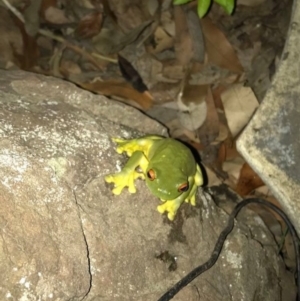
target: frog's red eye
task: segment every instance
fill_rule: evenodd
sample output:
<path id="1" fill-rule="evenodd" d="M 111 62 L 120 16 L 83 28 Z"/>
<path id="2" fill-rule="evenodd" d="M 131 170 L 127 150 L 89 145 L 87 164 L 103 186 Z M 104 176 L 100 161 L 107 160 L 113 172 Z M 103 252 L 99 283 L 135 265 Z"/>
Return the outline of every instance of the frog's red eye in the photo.
<path id="1" fill-rule="evenodd" d="M 189 187 L 189 183 L 185 183 L 181 184 L 178 188 L 179 193 L 180 192 L 184 192 L 188 191 Z"/>
<path id="2" fill-rule="evenodd" d="M 156 175 L 153 169 L 150 169 L 147 173 L 147 177 L 152 181 L 156 179 Z"/>

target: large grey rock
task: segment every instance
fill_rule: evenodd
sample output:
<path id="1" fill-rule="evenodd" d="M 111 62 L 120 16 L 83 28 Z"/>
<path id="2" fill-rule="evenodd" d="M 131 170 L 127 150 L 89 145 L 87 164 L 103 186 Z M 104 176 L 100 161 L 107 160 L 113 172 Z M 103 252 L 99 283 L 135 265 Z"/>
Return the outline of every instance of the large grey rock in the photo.
<path id="1" fill-rule="evenodd" d="M 202 194 L 201 201 L 195 209 L 186 204 L 180 209 L 177 219 L 172 223 L 156 211 L 159 200 L 152 196 L 142 181 L 137 182 L 138 192 L 131 196 L 126 190 L 119 196 L 112 195 L 110 186 L 104 182 L 104 175 L 114 172 L 122 166 L 125 158 L 115 152 L 111 137 L 136 137 L 142 132 L 166 134 L 165 129 L 136 110 L 89 93 L 61 80 L 20 72 L 11 72 L 0 71 L 0 278 L 0 300 L 90 300 L 97 301 L 156 300 L 172 285 L 193 268 L 207 260 L 219 234 L 227 222 L 227 214 L 215 205 L 207 194 Z M 240 221 L 226 243 L 220 258 L 216 265 L 179 293 L 173 300 L 199 300 L 199 294 L 203 300 L 294 300 L 285 291 L 293 293 L 292 275 L 285 273 L 282 261 L 277 256 L 276 244 L 259 218 L 248 214 L 255 223 L 249 228 Z M 160 261 L 156 256 L 167 251 L 172 256 L 177 258 L 177 270 L 169 271 L 169 263 Z"/>
<path id="2" fill-rule="evenodd" d="M 294 1 L 292 13 L 292 18 L 285 46 L 279 68 L 275 75 L 273 82 L 257 112 L 252 120 L 240 137 L 237 143 L 238 149 L 245 159 L 269 187 L 280 202 L 292 221 L 299 236 L 300 234 L 300 204 L 299 200 L 300 190 L 300 176 L 299 172 L 300 160 L 300 142 L 299 138 L 300 120 L 300 108 L 299 104 L 300 92 L 299 60 L 300 54 L 300 26 L 299 22 L 300 14 L 300 8 L 299 1 Z"/>

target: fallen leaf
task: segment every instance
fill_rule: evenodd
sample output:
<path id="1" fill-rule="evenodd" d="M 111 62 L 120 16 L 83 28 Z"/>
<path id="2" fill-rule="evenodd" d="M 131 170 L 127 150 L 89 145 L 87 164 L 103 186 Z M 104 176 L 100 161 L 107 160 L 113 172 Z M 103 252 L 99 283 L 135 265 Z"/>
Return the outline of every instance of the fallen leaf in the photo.
<path id="1" fill-rule="evenodd" d="M 118 53 L 120 51 L 126 46 L 132 43 L 138 39 L 138 38 L 144 31 L 148 27 L 152 24 L 153 20 L 148 20 L 138 26 L 125 34 L 121 31 L 117 31 L 114 27 L 113 29 L 103 28 L 100 33 L 92 38 L 92 42 L 94 47 L 97 51 L 103 55 Z"/>
<path id="2" fill-rule="evenodd" d="M 221 98 L 224 108 L 229 128 L 233 137 L 236 137 L 241 131 L 248 123 L 259 104 L 251 88 L 242 86 L 244 84 L 237 84 L 229 86 L 231 87 L 221 94 Z"/>
<path id="3" fill-rule="evenodd" d="M 199 21 L 199 18 L 195 10 L 191 9 L 187 6 L 183 6 L 186 12 L 187 20 L 187 25 L 189 33 L 190 36 L 192 41 L 193 55 L 192 59 L 197 62 L 199 63 L 203 63 L 204 61 L 205 55 L 204 36 L 203 38 L 202 28 Z"/>
<path id="4" fill-rule="evenodd" d="M 176 34 L 175 41 L 175 53 L 178 63 L 182 66 L 187 66 L 191 60 L 193 56 L 193 43 L 190 34 L 189 35 L 189 30 L 187 22 L 187 15 L 183 9 L 182 6 L 174 6 L 174 18 Z"/>
<path id="5" fill-rule="evenodd" d="M 148 90 L 147 86 L 144 83 L 140 75 L 139 74 L 129 61 L 128 61 L 123 57 L 120 55 L 118 55 L 118 61 L 120 70 L 125 80 L 129 82 L 133 87 L 135 89 L 139 92 L 142 93 Z"/>
<path id="6" fill-rule="evenodd" d="M 71 23 L 71 22 L 65 15 L 65 13 L 63 9 L 59 9 L 57 6 L 57 0 L 43 0 L 41 6 L 40 11 L 40 15 L 46 22 L 54 24 L 64 24 Z"/>
<path id="7" fill-rule="evenodd" d="M 228 161 L 240 156 L 236 148 L 236 144 L 235 141 L 232 143 L 228 143 L 226 139 L 219 147 L 218 158 L 219 163 L 222 164 L 226 161 Z"/>
<path id="8" fill-rule="evenodd" d="M 203 125 L 197 130 L 199 139 L 204 145 L 208 145 L 212 142 L 218 137 L 219 131 L 219 120 L 218 113 L 216 109 L 211 89 L 209 86 L 207 93 L 206 99 L 207 109 L 207 114 L 206 119 Z"/>
<path id="9" fill-rule="evenodd" d="M 221 177 L 218 177 L 215 171 L 210 168 L 206 166 L 205 165 L 205 169 L 207 180 L 207 184 L 210 186 L 218 186 L 222 184 L 224 182 L 219 178 Z"/>
<path id="10" fill-rule="evenodd" d="M 178 116 L 179 120 L 183 127 L 191 131 L 194 131 L 201 127 L 205 121 L 207 117 L 207 107 L 206 98 L 208 93 L 209 85 L 199 85 L 197 86 L 186 83 L 181 94 L 180 92 L 177 101 L 179 111 L 178 112 Z"/>
<path id="11" fill-rule="evenodd" d="M 57 4 L 57 0 L 42 0 L 40 11 L 41 16 L 44 18 L 45 16 L 45 11 L 50 7 L 56 7 Z"/>
<path id="12" fill-rule="evenodd" d="M 215 144 L 220 144 L 218 143 L 222 142 L 227 139 L 229 135 L 229 131 L 228 127 L 220 122 L 219 125 L 219 133 L 215 140 L 213 140 L 215 141 L 211 143 L 214 145 Z"/>
<path id="13" fill-rule="evenodd" d="M 0 60 L 1 66 L 7 68 L 13 63 L 18 66 L 20 66 L 19 58 L 23 58 L 24 44 L 22 39 L 22 35 L 20 31 L 18 22 L 21 22 L 17 18 L 12 16 L 6 8 L 0 6 L 0 33 L 1 37 L 0 50 L 1 55 Z M 23 29 L 24 31 L 24 26 Z"/>
<path id="14" fill-rule="evenodd" d="M 173 47 L 174 43 L 174 41 L 173 37 L 169 36 L 165 30 L 160 26 L 158 26 L 155 31 L 153 36 L 154 40 L 154 41 L 153 45 L 151 45 L 147 46 L 147 49 L 150 53 L 155 54 L 159 53 L 163 51 L 172 47 Z"/>
<path id="15" fill-rule="evenodd" d="M 31 68 L 37 64 L 38 59 L 39 55 L 39 51 L 38 46 L 36 41 L 36 37 L 33 37 L 27 34 L 23 23 L 18 19 L 14 17 L 15 24 L 18 26 L 22 35 L 23 41 L 23 53 L 19 54 L 13 49 L 14 56 L 16 57 L 19 63 L 21 69 L 26 70 L 31 70 Z"/>
<path id="16" fill-rule="evenodd" d="M 223 85 L 218 85 L 218 86 L 214 88 L 212 92 L 215 105 L 218 113 L 219 121 L 219 134 L 216 138 L 214 142 L 215 144 L 226 140 L 226 144 L 228 144 L 228 141 L 232 140 L 232 136 L 230 132 L 224 110 L 223 104 L 221 98 L 221 96 L 222 92 L 226 90 L 226 87 Z M 228 145 L 232 145 L 232 143 Z"/>
<path id="17" fill-rule="evenodd" d="M 31 1 L 30 5 L 24 10 L 23 14 L 25 22 L 25 28 L 26 32 L 29 36 L 34 37 L 38 32 L 40 25 L 40 17 L 39 12 L 41 7 L 42 1 L 43 0 L 34 0 L 36 1 Z"/>
<path id="18" fill-rule="evenodd" d="M 86 89 L 95 93 L 107 96 L 113 96 L 120 97 L 122 101 L 132 104 L 132 101 L 139 105 L 137 107 L 144 109 L 148 109 L 152 106 L 153 102 L 153 98 L 148 91 L 141 93 L 136 90 L 132 87 L 130 83 L 120 81 L 111 79 L 113 80 L 104 80 L 106 81 L 99 80 L 95 80 L 92 82 L 77 82 L 77 84 Z"/>
<path id="19" fill-rule="evenodd" d="M 48 8 L 44 10 L 42 15 L 46 22 L 53 24 L 59 24 L 57 25 L 63 24 L 67 24 L 72 22 L 66 17 L 64 12 L 63 10 L 53 6 L 46 7 Z"/>
<path id="20" fill-rule="evenodd" d="M 101 31 L 103 20 L 103 13 L 98 11 L 94 11 L 84 16 L 80 21 L 77 26 L 76 30 L 76 34 L 81 38 L 86 39 L 91 38 L 96 35 Z"/>
<path id="21" fill-rule="evenodd" d="M 234 159 L 230 160 L 224 162 L 222 168 L 223 171 L 228 174 L 229 179 L 228 183 L 230 183 L 230 187 L 233 189 L 235 189 L 237 183 L 239 178 L 242 167 L 244 165 L 245 161 L 242 157 L 238 156 L 240 157 L 235 157 Z"/>
<path id="22" fill-rule="evenodd" d="M 248 163 L 244 163 L 244 164 L 240 172 L 240 175 L 235 189 L 238 194 L 242 196 L 245 196 L 249 194 L 255 189 L 264 185 L 264 183 L 261 179 L 253 170 L 249 165 Z"/>
<path id="23" fill-rule="evenodd" d="M 229 70 L 235 73 L 241 73 L 244 71 L 242 66 L 237 56 L 235 51 L 221 30 L 219 30 L 217 26 L 207 17 L 200 20 L 203 32 L 205 39 L 206 50 L 208 57 L 209 62 L 213 63 L 218 66 L 225 69 Z"/>
<path id="24" fill-rule="evenodd" d="M 69 60 L 63 59 L 60 63 L 60 74 L 64 74 L 66 78 L 68 78 L 70 74 L 81 74 L 81 69 L 78 64 L 74 62 Z"/>
<path id="25" fill-rule="evenodd" d="M 230 139 L 227 138 L 224 142 L 220 144 L 218 151 L 218 154 L 214 161 L 211 163 L 211 167 L 219 176 L 225 180 L 228 176 L 230 177 L 223 168 L 225 163 L 225 165 L 229 162 L 241 157 L 237 151 L 235 141 L 234 143 L 230 143 Z M 235 188 L 236 184 L 236 180 L 233 181 L 234 185 L 231 185 L 231 187 Z M 225 166 L 225 168 L 229 169 Z"/>

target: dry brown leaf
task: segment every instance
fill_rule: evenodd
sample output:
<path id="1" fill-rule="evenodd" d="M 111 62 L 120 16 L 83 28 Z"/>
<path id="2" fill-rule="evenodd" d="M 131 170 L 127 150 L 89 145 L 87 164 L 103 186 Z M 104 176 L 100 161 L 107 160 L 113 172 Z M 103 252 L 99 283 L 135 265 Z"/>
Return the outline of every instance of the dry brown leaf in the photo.
<path id="1" fill-rule="evenodd" d="M 64 14 L 63 10 L 59 9 L 57 6 L 57 0 L 43 0 L 41 4 L 40 13 L 39 11 L 41 18 L 42 18 L 46 21 L 55 24 L 61 24 L 68 23 L 70 22 Z"/>
<path id="2" fill-rule="evenodd" d="M 96 35 L 101 31 L 103 20 L 103 16 L 102 12 L 96 11 L 95 11 L 83 17 L 78 24 L 76 29 L 76 33 L 80 38 L 87 39 L 92 37 Z"/>
<path id="3" fill-rule="evenodd" d="M 29 36 L 35 37 L 39 30 L 40 26 L 40 10 L 42 2 L 42 0 L 38 0 L 36 1 L 31 1 L 30 3 L 23 11 L 24 24 L 26 32 Z"/>
<path id="4" fill-rule="evenodd" d="M 197 104 L 204 102 L 207 96 L 209 87 L 208 85 L 191 85 L 187 82 L 184 86 L 183 88 L 182 95 L 181 99 L 182 99 L 183 104 L 187 105 L 187 106 L 192 103 Z"/>
<path id="5" fill-rule="evenodd" d="M 72 61 L 64 59 L 62 59 L 60 63 L 60 74 L 64 74 L 66 78 L 68 78 L 70 74 L 81 74 L 81 69 L 78 64 Z"/>
<path id="6" fill-rule="evenodd" d="M 176 83 L 177 81 L 183 79 L 185 75 L 185 71 L 184 66 L 180 64 L 177 60 L 166 60 L 162 62 L 163 67 L 162 74 L 163 78 L 170 79 L 170 82 Z"/>
<path id="7" fill-rule="evenodd" d="M 14 17 L 15 24 L 18 26 L 22 35 L 23 41 L 23 51 L 22 55 L 16 54 L 18 53 L 13 50 L 14 54 L 19 63 L 21 69 L 26 70 L 31 70 L 31 68 L 37 64 L 37 62 L 39 55 L 39 51 L 38 46 L 36 41 L 36 37 L 33 37 L 27 34 L 23 23 L 18 19 Z"/>
<path id="8" fill-rule="evenodd" d="M 257 188 L 263 186 L 264 184 L 260 177 L 255 173 L 248 163 L 245 163 L 242 168 L 240 174 L 237 184 L 236 189 L 235 189 L 238 194 L 242 196 L 245 196 Z"/>
<path id="9" fill-rule="evenodd" d="M 46 10 L 50 7 L 56 7 L 57 3 L 57 0 L 42 0 L 40 12 L 43 17 L 44 17 L 44 14 Z"/>
<path id="10" fill-rule="evenodd" d="M 207 17 L 200 20 L 202 27 L 203 32 L 205 40 L 206 49 L 209 61 L 220 67 L 231 71 L 235 73 L 243 73 L 243 68 L 237 56 L 235 51 L 221 30 L 219 30 L 217 26 Z"/>
<path id="11" fill-rule="evenodd" d="M 227 172 L 225 171 L 232 170 L 232 167 L 228 168 L 227 165 L 232 165 L 232 160 L 233 162 L 236 158 L 237 159 L 239 163 L 240 157 L 240 156 L 236 149 L 236 147 L 235 143 L 229 143 L 226 139 L 220 146 L 218 151 L 218 155 L 217 157 L 211 165 L 211 167 L 219 176 L 225 180 L 225 179 L 231 176 L 225 173 Z M 235 188 L 237 180 L 232 180 L 231 187 Z M 240 170 L 241 166 L 240 166 L 236 169 Z M 230 178 L 235 179 L 235 176 Z"/>
<path id="12" fill-rule="evenodd" d="M 190 85 L 186 83 L 183 89 L 182 93 L 180 93 L 177 102 L 179 111 L 178 112 L 178 117 L 181 124 L 186 128 L 191 131 L 197 130 L 205 121 L 207 117 L 207 106 L 206 99 L 208 92 L 209 85 Z"/>
<path id="13" fill-rule="evenodd" d="M 16 19 L 12 17 L 8 10 L 3 7 L 0 7 L 0 36 L 1 34 L 0 52 L 1 54 L 0 61 L 2 68 L 6 65 L 6 69 L 13 61 L 14 64 L 19 65 L 18 57 L 23 55 L 23 42 L 21 33 L 18 27 L 15 23 Z"/>
<path id="14" fill-rule="evenodd" d="M 223 102 L 222 104 L 221 95 L 225 90 L 226 92 L 227 86 L 222 85 L 220 84 L 212 90 L 213 95 L 215 103 L 217 109 L 224 111 Z"/>
<path id="15" fill-rule="evenodd" d="M 229 89 L 222 93 L 221 97 L 225 112 L 228 125 L 230 130 L 233 137 L 236 137 L 241 131 L 248 123 L 259 104 L 251 88 L 242 86 L 244 84 L 234 84 L 236 85 L 231 85 Z"/>
<path id="16" fill-rule="evenodd" d="M 163 51 L 172 47 L 173 47 L 174 43 L 174 40 L 172 36 L 171 38 L 161 26 L 158 26 L 155 31 L 154 33 L 154 37 L 155 45 L 150 45 L 146 48 L 149 52 L 154 54 L 159 53 Z"/>
<path id="17" fill-rule="evenodd" d="M 117 53 L 122 50 L 126 46 L 131 44 L 137 40 L 141 35 L 145 31 L 148 29 L 153 22 L 153 20 L 149 20 L 144 22 L 135 28 L 125 34 L 120 30 L 115 29 L 117 28 L 107 28 L 103 27 L 100 33 L 92 38 L 93 47 L 97 50 L 100 54 L 105 55 Z"/>
<path id="18" fill-rule="evenodd" d="M 240 156 L 236 148 L 236 144 L 234 141 L 232 144 L 227 142 L 228 141 L 224 141 L 220 146 L 218 154 L 218 161 L 220 165 L 224 163 L 226 161 L 228 161 Z"/>
<path id="19" fill-rule="evenodd" d="M 200 140 L 204 145 L 208 145 L 215 140 L 219 133 L 219 120 L 218 113 L 216 109 L 212 93 L 210 86 L 207 91 L 206 101 L 207 107 L 207 115 L 206 119 L 204 123 L 198 130 L 198 136 Z"/>
<path id="20" fill-rule="evenodd" d="M 103 81 L 99 80 L 95 80 L 92 82 L 88 82 L 76 83 L 86 89 L 95 93 L 96 93 L 108 96 L 114 96 L 122 98 L 124 102 L 130 103 L 131 104 L 130 100 L 138 104 L 140 108 L 144 109 L 148 109 L 152 106 L 153 102 L 153 98 L 148 91 L 141 93 L 135 90 L 129 83 L 116 80 L 107 80 Z"/>
<path id="21" fill-rule="evenodd" d="M 219 133 L 214 142 L 212 142 L 212 145 L 217 145 L 227 139 L 230 134 L 229 131 L 228 127 L 220 122 L 219 125 Z"/>
<path id="22" fill-rule="evenodd" d="M 174 6 L 174 17 L 176 34 L 175 43 L 175 53 L 179 64 L 183 66 L 187 66 L 191 60 L 193 56 L 193 43 L 190 35 L 189 32 L 187 21 L 187 16 L 182 7 L 183 6 Z"/>
<path id="23" fill-rule="evenodd" d="M 46 21 L 53 24 L 67 24 L 72 22 L 66 17 L 64 12 L 63 10 L 53 6 L 49 6 L 43 13 L 43 17 L 45 20 Z"/>
<path id="24" fill-rule="evenodd" d="M 232 189 L 235 189 L 243 164 L 244 166 L 245 161 L 242 157 L 238 156 L 231 160 L 229 160 L 224 162 L 222 166 L 222 170 L 228 175 L 227 183 L 229 184 Z"/>
<path id="25" fill-rule="evenodd" d="M 218 136 L 214 142 L 215 144 L 226 140 L 226 144 L 229 144 L 229 146 L 232 146 L 232 143 L 228 143 L 232 138 L 225 114 L 223 104 L 221 98 L 221 93 L 227 89 L 224 85 L 220 85 L 216 87 L 215 87 L 212 92 L 215 105 L 218 112 L 219 120 L 219 127 L 220 127 Z"/>
<path id="26" fill-rule="evenodd" d="M 205 171 L 207 179 L 207 184 L 210 186 L 217 186 L 222 184 L 224 182 L 221 179 L 214 170 L 207 166 L 205 166 Z"/>

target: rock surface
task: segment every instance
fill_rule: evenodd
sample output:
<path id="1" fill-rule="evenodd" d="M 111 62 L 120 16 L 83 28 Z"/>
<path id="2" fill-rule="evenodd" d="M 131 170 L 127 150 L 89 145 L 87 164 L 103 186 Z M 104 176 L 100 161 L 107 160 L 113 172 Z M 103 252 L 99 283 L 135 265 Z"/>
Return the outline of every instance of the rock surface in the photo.
<path id="1" fill-rule="evenodd" d="M 300 204 L 299 200 L 300 188 L 299 166 L 300 162 L 300 149 L 299 130 L 300 124 L 299 113 L 300 81 L 298 64 L 294 64 L 299 60 L 300 38 L 300 25 L 299 21 L 300 15 L 300 1 L 293 1 L 292 17 L 290 22 L 290 26 L 280 64 L 279 68 L 275 75 L 271 85 L 262 103 L 252 119 L 237 141 L 237 147 L 239 151 L 253 169 L 268 186 L 291 220 L 299 236 L 300 236 Z"/>
<path id="2" fill-rule="evenodd" d="M 207 260 L 219 234 L 227 222 L 227 214 L 216 206 L 207 194 L 203 194 L 196 208 L 184 204 L 173 224 L 155 210 L 160 201 L 152 196 L 141 180 L 137 182 L 138 192 L 132 196 L 126 190 L 119 196 L 112 195 L 110 186 L 104 182 L 104 175 L 114 172 L 120 168 L 126 159 L 115 152 L 111 137 L 133 137 L 148 133 L 166 135 L 166 129 L 134 109 L 86 92 L 69 83 L 56 79 L 23 72 L 10 72 L 0 71 L 0 279 L 0 300 L 18 300 L 22 301 L 55 300 L 132 301 L 136 300 L 155 301 L 169 288 L 193 268 Z M 283 264 L 276 254 L 276 246 L 271 236 L 259 218 L 250 217 L 257 222 L 249 228 L 240 220 L 227 241 L 216 265 L 180 292 L 173 300 L 243 300 L 288 301 L 292 299 L 294 289 L 292 276 L 284 272 Z M 171 257 L 177 258 L 175 271 L 169 271 L 170 263 L 159 260 L 157 256 L 167 251 Z"/>

